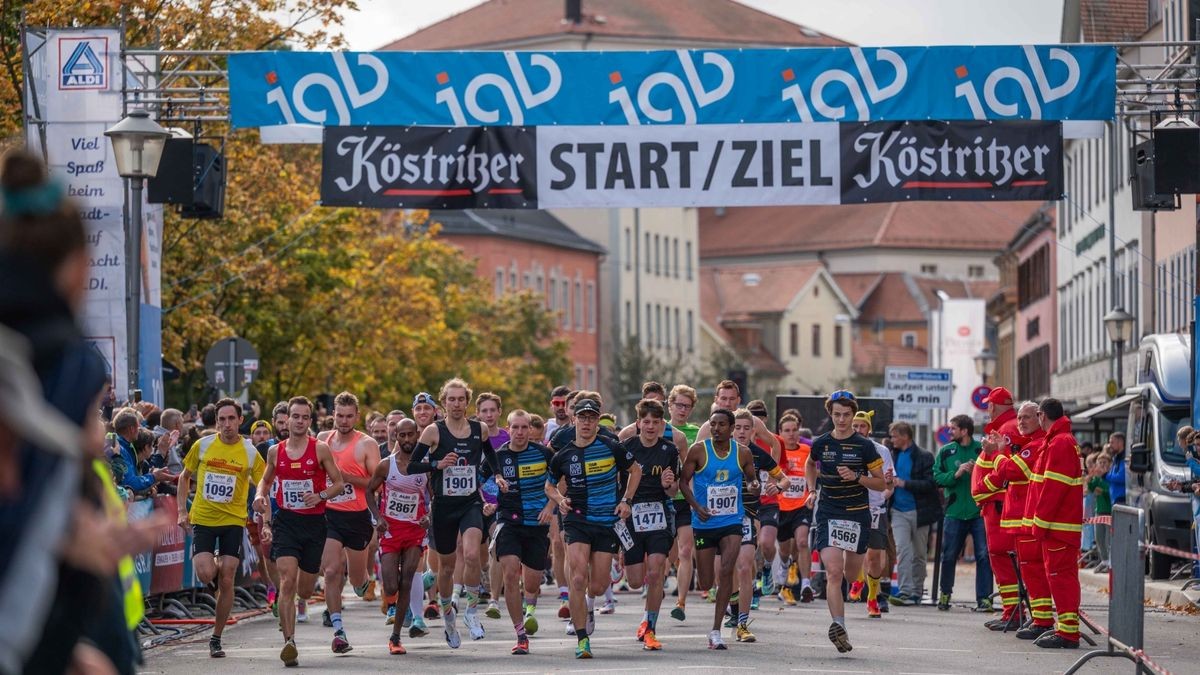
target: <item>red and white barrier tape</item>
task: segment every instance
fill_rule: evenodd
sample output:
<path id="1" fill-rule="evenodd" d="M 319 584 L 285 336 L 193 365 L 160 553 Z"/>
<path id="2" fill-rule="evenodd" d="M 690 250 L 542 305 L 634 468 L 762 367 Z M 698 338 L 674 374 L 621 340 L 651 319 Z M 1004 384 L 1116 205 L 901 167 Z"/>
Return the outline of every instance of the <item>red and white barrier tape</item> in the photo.
<path id="1" fill-rule="evenodd" d="M 1145 544 L 1145 548 L 1176 557 L 1189 560 L 1200 561 L 1200 554 L 1194 553 L 1156 544 Z"/>
<path id="2" fill-rule="evenodd" d="M 1098 515 L 1084 520 L 1082 524 L 1099 524 L 1112 525 L 1112 519 L 1111 515 Z"/>
<path id="3" fill-rule="evenodd" d="M 1153 671 L 1162 675 L 1172 675 L 1171 672 L 1153 662 L 1143 649 L 1131 649 L 1130 652 L 1146 666 Z M 1109 636 L 1108 629 L 1088 615 L 1084 610 L 1080 609 L 1079 614 L 1089 625 L 1093 626 L 1103 634 L 1107 640 Z"/>

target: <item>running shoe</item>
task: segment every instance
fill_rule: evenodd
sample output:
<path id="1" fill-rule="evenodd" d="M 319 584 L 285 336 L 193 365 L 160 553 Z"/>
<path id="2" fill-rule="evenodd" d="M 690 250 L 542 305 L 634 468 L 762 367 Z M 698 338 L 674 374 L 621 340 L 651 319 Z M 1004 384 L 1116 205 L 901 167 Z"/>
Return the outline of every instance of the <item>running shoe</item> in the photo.
<path id="1" fill-rule="evenodd" d="M 860 581 L 855 581 L 851 586 L 849 593 L 849 600 L 852 602 L 861 602 L 864 583 Z"/>
<path id="2" fill-rule="evenodd" d="M 648 651 L 657 651 L 662 649 L 662 643 L 656 639 L 655 631 L 651 630 L 647 630 L 644 635 L 643 644 L 643 650 Z"/>
<path id="3" fill-rule="evenodd" d="M 737 642 L 751 643 L 756 642 L 756 638 L 752 632 L 750 632 L 746 623 L 742 623 L 737 625 L 735 632 Z"/>
<path id="4" fill-rule="evenodd" d="M 401 643 L 400 635 L 393 633 L 390 637 L 388 643 L 388 649 L 390 654 L 395 655 L 403 655 L 407 653 L 405 648 Z"/>
<path id="5" fill-rule="evenodd" d="M 917 603 L 910 597 L 904 594 L 900 594 L 898 595 L 893 595 L 888 598 L 888 603 L 899 606 L 912 606 Z"/>
<path id="6" fill-rule="evenodd" d="M 762 595 L 767 596 L 774 595 L 777 589 L 769 571 L 765 571 L 761 583 L 761 591 Z"/>
<path id="7" fill-rule="evenodd" d="M 827 633 L 830 640 L 835 646 L 839 653 L 845 653 L 852 650 L 852 646 L 848 638 L 848 634 L 845 628 L 837 622 L 832 622 Z"/>
<path id="8" fill-rule="evenodd" d="M 570 620 L 570 613 L 569 604 L 567 600 L 563 600 L 558 610 L 557 615 L 559 619 Z"/>
<path id="9" fill-rule="evenodd" d="M 424 621 L 421 617 L 414 617 L 412 624 L 409 629 L 409 638 L 416 638 L 428 636 L 429 631 Z"/>
<path id="10" fill-rule="evenodd" d="M 982 613 L 992 613 L 994 610 L 991 598 L 982 598 L 977 601 L 977 606 L 971 611 Z"/>
<path id="11" fill-rule="evenodd" d="M 431 601 L 426 607 L 424 611 L 424 618 L 428 620 L 435 620 L 439 618 L 440 614 L 438 603 L 435 601 Z"/>
<path id="12" fill-rule="evenodd" d="M 444 627 L 444 633 L 445 639 L 449 647 L 453 649 L 458 649 L 461 645 L 461 639 L 457 629 L 456 622 L 457 617 L 456 613 L 453 609 L 449 609 L 445 614 Z"/>
<path id="13" fill-rule="evenodd" d="M 393 606 L 389 607 L 387 615 L 385 621 L 385 625 L 394 625 L 396 620 L 396 616 L 397 612 L 396 608 Z"/>
<path id="14" fill-rule="evenodd" d="M 636 635 L 637 642 L 643 642 L 645 635 L 649 629 L 649 622 L 644 620 L 639 625 Z"/>
<path id="15" fill-rule="evenodd" d="M 670 611 L 670 615 L 672 618 L 682 622 L 686 619 L 685 608 L 682 606 L 678 605 Z"/>
<path id="16" fill-rule="evenodd" d="M 302 598 L 297 598 L 296 603 L 296 621 L 299 623 L 307 623 L 309 620 L 307 609 L 308 602 Z"/>
<path id="17" fill-rule="evenodd" d="M 287 639 L 280 653 L 280 658 L 286 667 L 294 667 L 298 666 L 298 651 L 294 639 Z"/>
<path id="18" fill-rule="evenodd" d="M 869 618 L 881 618 L 880 604 L 876 598 L 872 600 L 868 600 L 867 605 L 867 614 Z"/>
<path id="19" fill-rule="evenodd" d="M 589 612 L 587 615 L 585 624 L 587 635 L 590 636 L 595 634 L 595 619 L 594 612 Z"/>
<path id="20" fill-rule="evenodd" d="M 518 636 L 516 644 L 511 650 L 511 655 L 526 655 L 530 653 L 528 636 L 524 634 Z"/>
<path id="21" fill-rule="evenodd" d="M 576 630 L 572 622 L 568 621 L 566 625 L 565 634 L 569 636 L 576 636 Z"/>
<path id="22" fill-rule="evenodd" d="M 534 606 L 526 605 L 525 610 L 523 625 L 527 634 L 531 636 L 537 633 L 539 626 L 538 622 L 534 614 L 535 610 Z"/>
<path id="23" fill-rule="evenodd" d="M 278 618 L 279 614 L 278 613 L 278 604 L 277 600 L 272 600 L 269 605 L 272 613 L 273 617 Z"/>
<path id="24" fill-rule="evenodd" d="M 376 581 L 373 579 L 368 579 L 367 586 L 362 595 L 362 599 L 367 602 L 374 602 L 376 599 Z"/>
<path id="25" fill-rule="evenodd" d="M 322 613 L 322 626 L 332 628 L 333 624 L 331 619 L 331 615 L 327 608 Z"/>
<path id="26" fill-rule="evenodd" d="M 277 589 L 273 586 L 268 586 L 267 593 L 267 603 L 272 605 L 276 602 L 277 594 Z"/>
<path id="27" fill-rule="evenodd" d="M 705 600 L 711 603 L 716 603 L 717 592 L 715 587 L 708 590 L 705 594 Z"/>
<path id="28" fill-rule="evenodd" d="M 889 604 L 886 598 L 890 596 L 880 596 L 885 598 L 885 600 L 879 603 L 879 609 L 881 613 L 885 614 L 890 612 Z"/>
<path id="29" fill-rule="evenodd" d="M 809 584 L 808 586 L 803 586 L 801 591 L 800 603 L 809 603 L 813 602 L 814 597 L 814 593 L 812 588 Z"/>
<path id="30" fill-rule="evenodd" d="M 586 637 L 578 641 L 574 656 L 578 659 L 589 659 L 593 658 L 590 645 L 590 639 Z"/>
<path id="31" fill-rule="evenodd" d="M 715 630 L 710 632 L 708 639 L 708 649 L 713 650 L 726 650 L 727 648 L 723 641 L 719 630 Z"/>
<path id="32" fill-rule="evenodd" d="M 754 595 L 751 600 L 750 609 L 755 610 L 759 609 L 760 596 Z"/>
<path id="33" fill-rule="evenodd" d="M 402 624 L 402 628 L 409 628 L 412 624 L 414 617 L 411 608 L 406 608 L 406 612 Z"/>
<path id="34" fill-rule="evenodd" d="M 472 612 L 466 612 L 463 617 L 464 623 L 468 630 L 470 635 L 473 640 L 479 640 L 485 638 L 485 631 L 476 613 Z"/>
<path id="35" fill-rule="evenodd" d="M 222 648 L 220 637 L 214 635 L 210 637 L 209 645 L 210 657 L 213 658 L 225 658 L 225 653 Z"/>
<path id="36" fill-rule="evenodd" d="M 497 619 L 501 618 L 501 612 L 497 602 L 493 600 L 488 603 L 485 615 L 492 619 Z"/>
<path id="37" fill-rule="evenodd" d="M 726 619 L 723 625 L 726 628 L 734 628 L 738 625 L 737 622 L 737 617 L 736 613 L 731 613 L 727 608 L 726 613 Z"/>
<path id="38" fill-rule="evenodd" d="M 331 647 L 333 652 L 339 654 L 349 653 L 353 649 L 348 640 L 344 630 L 335 631 Z"/>
<path id="39" fill-rule="evenodd" d="M 615 611 L 617 602 L 616 599 L 606 600 L 606 601 L 602 607 L 600 608 L 599 613 L 607 615 L 613 614 Z"/>
<path id="40" fill-rule="evenodd" d="M 798 564 L 794 562 L 789 565 L 787 573 L 786 585 L 790 586 L 794 586 L 800 583 Z"/>
<path id="41" fill-rule="evenodd" d="M 360 598 L 365 599 L 365 595 L 369 588 L 373 588 L 373 581 L 369 579 L 361 585 L 353 588 L 355 595 Z M 371 601 L 375 600 L 372 596 Z"/>
<path id="42" fill-rule="evenodd" d="M 940 611 L 949 611 L 950 607 L 950 593 L 940 592 L 938 597 L 937 608 Z"/>
<path id="43" fill-rule="evenodd" d="M 790 587 L 786 586 L 780 591 L 780 598 L 787 606 L 794 606 L 797 604 L 793 593 Z"/>

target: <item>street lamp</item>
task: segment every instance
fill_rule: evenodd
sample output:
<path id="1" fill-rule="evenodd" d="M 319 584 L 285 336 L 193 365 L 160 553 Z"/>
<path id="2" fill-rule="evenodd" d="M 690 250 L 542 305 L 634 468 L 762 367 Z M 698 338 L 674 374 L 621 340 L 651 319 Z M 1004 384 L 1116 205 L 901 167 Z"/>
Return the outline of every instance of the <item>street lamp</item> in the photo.
<path id="1" fill-rule="evenodd" d="M 1123 391 L 1123 350 L 1126 343 L 1131 341 L 1134 329 L 1135 317 L 1126 311 L 1119 305 L 1104 316 L 1103 320 L 1108 336 L 1115 346 L 1116 350 L 1116 379 L 1118 392 Z"/>
<path id="2" fill-rule="evenodd" d="M 989 378 L 994 375 L 997 363 L 997 356 L 986 345 L 983 350 L 978 354 L 974 358 L 975 367 L 977 372 L 982 378 L 984 386 L 986 385 Z"/>
<path id="3" fill-rule="evenodd" d="M 129 180 L 131 193 L 126 195 L 132 202 L 132 219 L 126 235 L 125 260 L 128 388 L 130 392 L 138 387 L 138 346 L 140 330 L 140 256 L 142 233 L 142 192 L 145 179 L 155 177 L 169 133 L 154 121 L 146 110 L 133 110 L 115 125 L 103 133 L 110 139 L 119 175 Z"/>

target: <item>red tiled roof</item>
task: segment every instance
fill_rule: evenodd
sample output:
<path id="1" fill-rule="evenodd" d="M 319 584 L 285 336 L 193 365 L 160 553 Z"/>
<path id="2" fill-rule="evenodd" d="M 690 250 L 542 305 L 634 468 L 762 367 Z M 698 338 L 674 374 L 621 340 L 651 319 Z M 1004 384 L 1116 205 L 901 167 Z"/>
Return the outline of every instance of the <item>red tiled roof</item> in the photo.
<path id="1" fill-rule="evenodd" d="M 906 202 L 886 204 L 710 208 L 700 209 L 700 258 L 819 251 L 873 247 L 948 250 L 1002 250 L 1041 202 Z"/>
<path id="2" fill-rule="evenodd" d="M 950 298 L 981 298 L 986 300 L 996 293 L 999 287 L 999 281 L 971 281 L 944 279 L 932 277 L 913 276 L 912 278 L 917 287 L 924 297 L 926 302 L 930 306 L 936 307 L 938 300 L 936 290 L 943 290 Z"/>
<path id="3" fill-rule="evenodd" d="M 583 19 L 578 25 L 565 21 L 565 4 L 563 0 L 490 0 L 386 45 L 383 50 L 429 50 L 478 48 L 569 35 L 662 40 L 666 42 L 676 41 L 788 46 L 842 46 L 848 43 L 730 0 L 582 0 Z"/>
<path id="4" fill-rule="evenodd" d="M 700 297 L 700 307 L 701 319 L 717 337 L 727 345 L 732 347 L 734 343 L 732 336 L 725 329 L 722 325 L 720 319 L 721 306 L 719 294 L 717 290 L 716 278 L 715 274 L 705 274 L 703 268 L 699 277 Z"/>
<path id="5" fill-rule="evenodd" d="M 1080 25 L 1084 42 L 1094 43 L 1123 42 L 1137 41 L 1147 30 L 1148 11 L 1147 0 L 1083 0 L 1080 5 Z M 1167 3 L 1163 1 L 1164 9 Z"/>
<path id="6" fill-rule="evenodd" d="M 822 264 L 811 262 L 796 264 L 751 265 L 717 265 L 701 267 L 701 277 L 710 277 L 716 291 L 716 298 L 721 315 L 734 316 L 782 312 L 789 306 L 800 291 L 822 268 Z"/>
<path id="7" fill-rule="evenodd" d="M 883 373 L 886 366 L 916 367 L 929 365 L 928 354 L 924 348 L 909 348 L 893 345 L 888 345 L 870 341 L 855 341 L 852 345 L 852 371 L 857 375 L 870 375 Z"/>
<path id="8" fill-rule="evenodd" d="M 877 272 L 867 273 L 838 273 L 832 275 L 837 283 L 849 300 L 856 308 L 860 306 L 867 295 L 881 279 L 882 274 Z"/>
<path id="9" fill-rule="evenodd" d="M 936 307 L 938 303 L 937 291 L 942 290 L 951 298 L 980 298 L 986 300 L 994 295 L 999 287 L 999 281 L 971 281 L 919 276 L 901 272 L 883 273 L 881 280 L 860 304 L 859 324 L 868 326 L 879 321 L 886 323 L 923 322 L 928 318 L 922 307 L 922 300 L 925 308 Z"/>

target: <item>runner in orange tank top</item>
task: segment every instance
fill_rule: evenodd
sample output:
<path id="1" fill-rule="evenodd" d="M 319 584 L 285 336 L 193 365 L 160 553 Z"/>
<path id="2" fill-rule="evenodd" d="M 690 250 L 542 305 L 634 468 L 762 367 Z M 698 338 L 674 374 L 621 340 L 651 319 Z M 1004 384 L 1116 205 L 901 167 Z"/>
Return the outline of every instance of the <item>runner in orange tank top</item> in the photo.
<path id="1" fill-rule="evenodd" d="M 367 487 L 380 459 L 378 445 L 371 437 L 356 430 L 355 426 L 359 420 L 359 407 L 357 398 L 349 392 L 343 392 L 334 399 L 334 431 L 322 433 L 318 438 L 327 443 L 345 482 L 343 490 L 328 501 L 326 511 L 326 538 L 322 561 L 327 609 L 323 612 L 324 625 L 335 629 L 332 650 L 336 653 L 346 653 L 352 649 L 344 630 L 341 614 L 344 583 L 346 570 L 356 595 L 361 598 L 369 586 L 367 550 L 379 517 L 377 500 L 367 496 Z"/>

